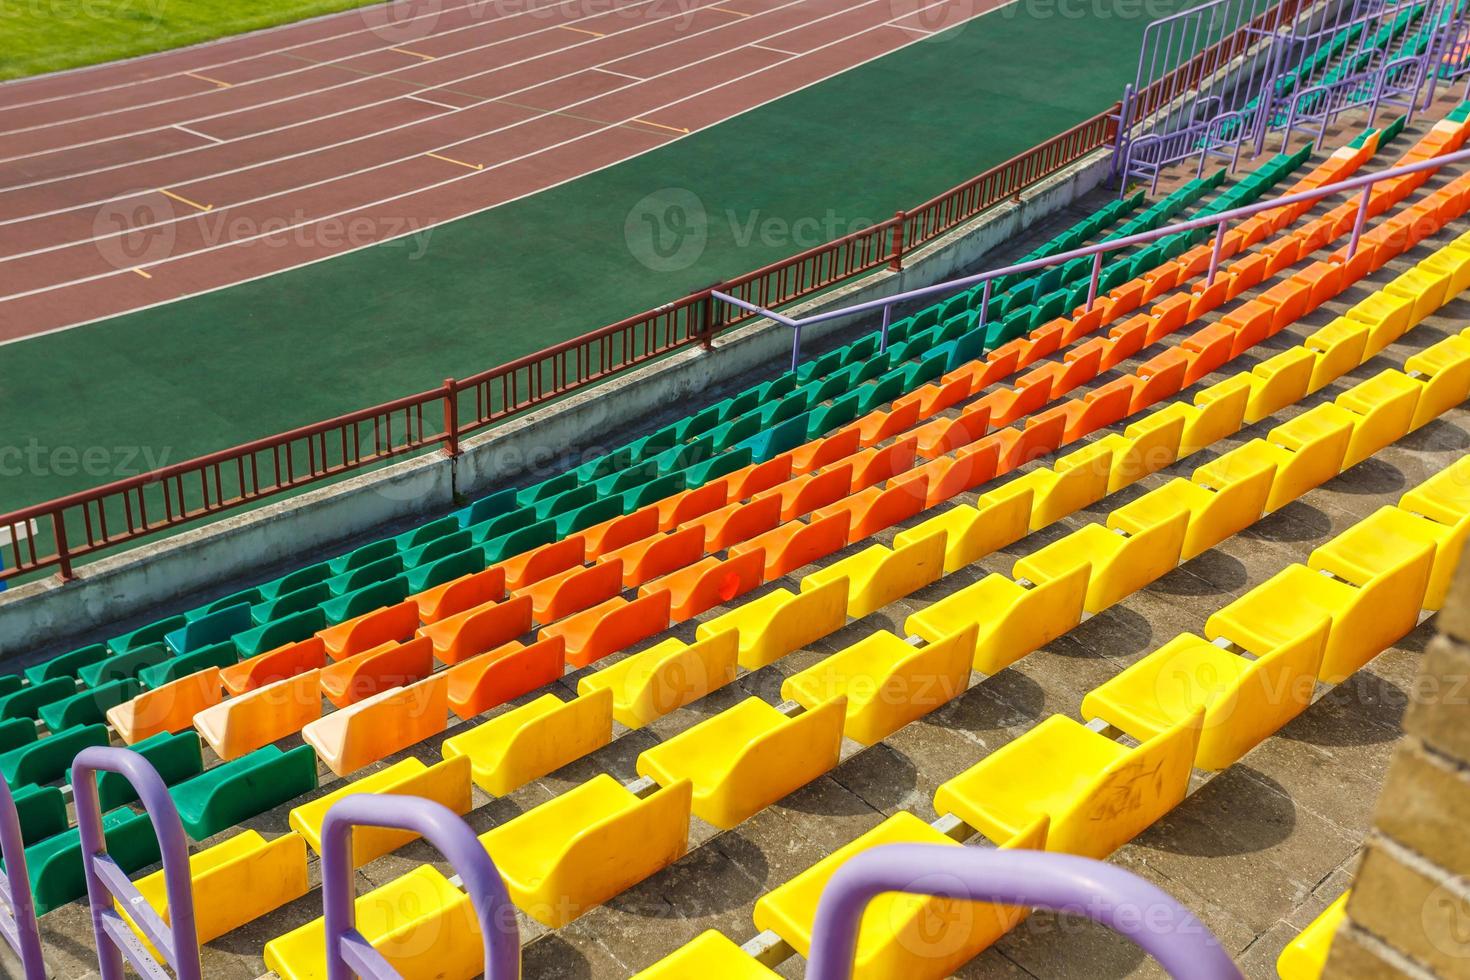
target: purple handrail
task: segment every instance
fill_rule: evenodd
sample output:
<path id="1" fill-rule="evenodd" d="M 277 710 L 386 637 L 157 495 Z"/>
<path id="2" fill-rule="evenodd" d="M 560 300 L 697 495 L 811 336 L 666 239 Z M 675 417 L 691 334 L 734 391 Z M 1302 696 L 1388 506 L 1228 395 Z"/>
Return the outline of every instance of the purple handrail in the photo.
<path id="1" fill-rule="evenodd" d="M 202 980 L 187 841 L 177 809 L 159 773 L 140 755 L 128 749 L 98 746 L 85 749 L 74 760 L 71 771 L 84 872 L 102 980 L 124 980 L 123 957 L 144 977 L 166 979 L 163 967 L 112 905 L 115 898 L 180 980 Z M 99 771 L 117 772 L 130 782 L 150 820 L 159 843 L 165 882 L 169 922 L 164 922 L 108 853 L 95 774 Z"/>
<path id="2" fill-rule="evenodd" d="M 21 960 L 26 980 L 46 980 L 47 976 L 24 850 L 24 842 L 12 791 L 4 780 L 0 778 L 0 847 L 5 859 L 4 877 L 0 881 L 0 935 Z"/>
<path id="3" fill-rule="evenodd" d="M 357 794 L 345 797 L 330 808 L 323 821 L 321 849 L 327 980 L 351 980 L 355 975 L 367 980 L 397 980 L 401 976 L 355 927 L 355 893 L 351 858 L 351 831 L 354 826 L 371 826 L 415 832 L 436 846 L 461 877 L 479 920 L 484 942 L 485 980 L 518 980 L 520 973 L 520 944 L 514 911 L 501 876 L 467 824 L 442 804 L 412 796 Z"/>
<path id="4" fill-rule="evenodd" d="M 1102 862 L 1067 854 L 896 843 L 861 853 L 843 864 L 828 882 L 818 903 L 807 980 L 850 980 L 858 932 L 864 908 L 877 894 L 901 892 L 1048 909 L 1089 917 L 1129 938 L 1174 976 L 1200 980 L 1241 980 L 1241 973 L 1207 927 L 1160 888 L 1120 868 Z"/>

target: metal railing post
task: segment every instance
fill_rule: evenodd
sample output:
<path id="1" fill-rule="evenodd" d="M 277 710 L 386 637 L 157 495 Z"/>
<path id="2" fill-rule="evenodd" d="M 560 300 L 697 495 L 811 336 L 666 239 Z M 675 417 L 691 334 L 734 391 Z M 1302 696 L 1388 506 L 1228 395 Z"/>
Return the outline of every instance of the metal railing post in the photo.
<path id="1" fill-rule="evenodd" d="M 443 396 L 444 408 L 445 447 L 446 453 L 451 459 L 459 456 L 458 389 L 458 382 L 453 378 L 447 378 L 444 382 L 444 392 Z"/>
<path id="2" fill-rule="evenodd" d="M 1372 184 L 1365 186 L 1361 197 L 1348 247 L 1348 258 L 1351 259 L 1355 256 L 1366 219 L 1371 195 Z"/>
<path id="3" fill-rule="evenodd" d="M 1227 226 L 1227 220 L 1221 220 L 1217 226 L 1206 283 L 1207 286 L 1212 286 L 1215 281 L 1221 256 L 1224 236 Z"/>
<path id="4" fill-rule="evenodd" d="M 1088 294 L 1085 310 L 1090 313 L 1094 307 L 1099 285 L 1103 252 L 1099 251 L 1094 254 Z"/>
<path id="5" fill-rule="evenodd" d="M 0 936 L 10 945 L 22 962 L 25 980 L 47 980 L 48 973 L 45 965 L 25 854 L 23 836 L 12 792 L 4 780 L 0 780 L 0 848 L 5 856 L 5 870 L 0 880 L 4 901 L 0 908 Z"/>
<path id="6" fill-rule="evenodd" d="M 888 304 L 883 307 L 882 319 L 880 330 L 880 337 L 879 352 L 887 352 L 889 344 L 889 329 L 891 320 L 892 304 Z"/>
<path id="7" fill-rule="evenodd" d="M 906 213 L 901 210 L 896 212 L 894 217 L 893 246 L 892 255 L 889 265 L 890 271 L 901 271 L 903 267 L 903 261 L 906 249 Z"/>
<path id="8" fill-rule="evenodd" d="M 59 577 L 64 581 L 68 581 L 74 578 L 66 532 L 63 508 L 57 508 L 52 515 L 52 519 Z"/>

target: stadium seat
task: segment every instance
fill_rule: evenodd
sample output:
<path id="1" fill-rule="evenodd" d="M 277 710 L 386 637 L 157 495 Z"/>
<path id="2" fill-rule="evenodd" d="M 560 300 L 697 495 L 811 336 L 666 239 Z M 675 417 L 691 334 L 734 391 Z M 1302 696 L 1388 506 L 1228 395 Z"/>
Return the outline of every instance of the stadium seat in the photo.
<path id="1" fill-rule="evenodd" d="M 735 502 L 679 526 L 680 531 L 692 527 L 702 527 L 705 533 L 706 549 L 712 553 L 725 550 L 733 545 L 775 528 L 781 521 L 781 499 L 778 494 L 752 500 L 747 503 Z M 737 492 L 732 490 L 731 497 L 735 498 Z"/>
<path id="2" fill-rule="evenodd" d="M 26 668 L 24 672 L 25 680 L 35 686 L 54 679 L 66 677 L 75 678 L 81 677 L 84 669 L 102 663 L 110 658 L 116 659 L 119 655 L 113 654 L 105 644 L 98 643 L 80 648 Z M 19 690 L 19 678 L 5 683 L 13 684 L 12 690 Z M 158 649 L 158 645 L 151 645 L 139 649 L 147 651 Z"/>
<path id="3" fill-rule="evenodd" d="M 1350 414 L 1353 430 L 1342 465 L 1343 469 L 1353 466 L 1400 438 L 1410 430 L 1423 385 L 1398 370 L 1385 370 L 1345 391 L 1336 398 L 1333 406 Z"/>
<path id="4" fill-rule="evenodd" d="M 528 587 L 524 593 L 532 601 L 532 616 L 538 623 L 549 623 L 603 602 L 615 596 L 621 591 L 623 574 L 622 560 L 614 558 L 589 567 L 577 566 L 550 576 Z M 511 637 L 504 637 L 498 642 L 505 642 Z"/>
<path id="5" fill-rule="evenodd" d="M 714 980 L 778 980 L 778 975 L 767 968 L 718 931 L 707 930 L 652 966 L 634 975 L 633 980 L 684 980 L 694 976 L 710 978 Z"/>
<path id="6" fill-rule="evenodd" d="M 340 709 L 389 689 L 414 683 L 428 677 L 433 669 L 434 660 L 431 641 L 426 637 L 420 637 L 404 643 L 390 641 L 341 660 L 321 670 L 318 678 L 322 693 L 334 706 Z"/>
<path id="7" fill-rule="evenodd" d="M 448 706 L 457 716 L 467 720 L 492 708 L 559 679 L 564 671 L 565 643 L 560 637 L 552 637 L 527 645 L 515 641 L 456 664 L 445 672 L 449 679 Z"/>
<path id="8" fill-rule="evenodd" d="M 1141 742 L 1152 739 L 1202 707 L 1205 711 L 1195 767 L 1210 770 L 1225 769 L 1269 735 L 1273 734 L 1310 704 L 1328 636 L 1329 622 L 1325 620 L 1298 639 L 1251 661 L 1191 634 L 1182 634 L 1085 696 L 1081 709 L 1084 719 L 1100 718 Z"/>
<path id="9" fill-rule="evenodd" d="M 1110 739 L 1065 716 L 1054 715 L 1000 748 L 966 771 L 939 786 L 934 798 L 936 812 L 956 815 L 991 840 L 1002 844 L 1018 837 L 1040 816 L 1050 817 L 1045 849 L 1103 859 L 1185 798 L 1204 713 L 1198 710 L 1134 749 Z"/>
<path id="10" fill-rule="evenodd" d="M 1395 506 L 1384 506 L 1324 544 L 1312 554 L 1308 567 L 1328 570 L 1354 585 L 1366 586 L 1380 571 L 1416 554 L 1427 543 L 1434 549 L 1428 587 L 1421 606 L 1434 612 L 1442 607 L 1462 551 L 1466 533 L 1470 531 L 1470 510 L 1452 525 L 1447 526 Z"/>
<path id="11" fill-rule="evenodd" d="M 445 730 L 448 712 L 447 692 L 448 676 L 440 673 L 406 686 L 391 688 L 310 722 L 301 729 L 303 740 L 317 750 L 318 757 L 337 775 L 345 776 Z"/>
<path id="12" fill-rule="evenodd" d="M 506 600 L 479 605 L 419 628 L 416 635 L 428 638 L 433 643 L 435 656 L 446 665 L 455 665 L 477 654 L 497 648 L 529 632 L 532 628 L 533 598 L 529 595 L 518 595 Z"/>
<path id="13" fill-rule="evenodd" d="M 1470 397 L 1470 339 L 1456 334 L 1411 355 L 1404 363 L 1404 370 L 1423 385 L 1411 424 L 1411 429 L 1417 429 Z"/>
<path id="14" fill-rule="evenodd" d="M 887 630 L 874 633 L 782 682 L 781 696 L 811 709 L 838 698 L 846 699 L 845 735 L 864 745 L 872 745 L 907 724 L 958 696 L 967 689 L 978 627 L 973 624 L 934 643 L 917 648 Z"/>
<path id="15" fill-rule="evenodd" d="M 279 618 L 250 630 L 235 634 L 233 640 L 241 657 L 249 658 L 294 642 L 305 640 L 328 626 L 327 616 L 321 606 L 316 606 Z"/>
<path id="16" fill-rule="evenodd" d="M 167 786 L 173 786 L 202 773 L 204 768 L 201 740 L 196 732 L 190 730 L 177 733 L 163 732 L 133 744 L 130 748 L 152 766 Z M 127 778 L 117 772 L 99 772 L 96 777 L 99 803 L 104 811 L 138 801 L 136 789 Z M 66 779 L 72 780 L 69 771 Z"/>
<path id="17" fill-rule="evenodd" d="M 1280 980 L 1316 980 L 1323 975 L 1333 939 L 1339 927 L 1346 918 L 1346 910 L 1351 891 L 1344 892 L 1304 929 L 1285 946 L 1275 963 Z"/>
<path id="18" fill-rule="evenodd" d="M 668 787 L 686 779 L 693 784 L 692 813 L 720 829 L 729 829 L 766 806 L 794 791 L 838 764 L 847 699 L 839 696 L 792 717 L 753 696 L 639 754 L 636 772 Z"/>
<path id="19" fill-rule="evenodd" d="M 837 579 L 796 596 L 784 589 L 777 589 L 728 613 L 700 624 L 696 632 L 697 639 L 704 640 L 728 630 L 736 630 L 740 636 L 739 663 L 748 670 L 756 670 L 842 627 L 845 623 L 849 583 L 847 579 Z"/>
<path id="20" fill-rule="evenodd" d="M 36 914 L 43 916 L 49 912 L 86 895 L 87 890 L 81 857 L 81 849 L 78 828 L 73 828 L 25 848 L 25 856 Z M 102 825 L 109 857 L 126 873 L 131 873 L 159 860 L 158 841 L 147 815 L 123 808 L 102 815 Z"/>
<path id="21" fill-rule="evenodd" d="M 1120 530 L 1091 523 L 1015 562 L 1012 576 L 1042 585 L 1068 577 L 1076 568 L 1091 566 L 1085 605 L 1088 612 L 1099 612 L 1170 571 L 1178 564 L 1189 520 L 1188 514 L 1176 513 L 1167 516 L 1136 534 L 1127 535 Z"/>
<path id="22" fill-rule="evenodd" d="M 793 520 L 729 548 L 729 555 L 734 558 L 752 551 L 760 551 L 765 557 L 764 577 L 768 581 L 772 581 L 846 547 L 851 513 L 840 511 L 825 517 L 814 516 L 810 523 Z"/>
<path id="23" fill-rule="evenodd" d="M 464 755 L 471 760 L 474 782 L 493 795 L 503 796 L 530 781 L 551 772 L 611 742 L 613 692 L 605 688 L 565 702 L 550 692 L 527 704 L 508 711 L 472 729 L 444 740 L 441 750 L 446 759 Z"/>
<path id="24" fill-rule="evenodd" d="M 895 548 L 903 548 L 941 531 L 945 536 L 944 572 L 952 573 L 1024 537 L 1028 531 L 1034 491 L 1017 480 L 981 495 L 974 506 L 958 505 L 901 532 L 894 539 Z"/>
<path id="25" fill-rule="evenodd" d="M 502 563 L 506 587 L 514 592 L 549 576 L 584 563 L 586 559 L 586 542 L 582 535 L 573 535 L 562 540 L 536 548 Z"/>
<path id="26" fill-rule="evenodd" d="M 571 617 L 542 628 L 541 638 L 561 637 L 565 642 L 565 658 L 568 665 L 581 668 L 667 628 L 670 622 L 671 594 L 668 590 L 656 590 L 631 601 L 617 597 Z"/>
<path id="27" fill-rule="evenodd" d="M 5 720 L 21 718 L 38 719 L 42 706 L 68 698 L 77 692 L 75 680 L 63 676 L 16 690 L 0 698 L 0 720 Z"/>
<path id="28" fill-rule="evenodd" d="M 242 602 L 215 611 L 186 623 L 183 627 L 165 634 L 164 643 L 177 654 L 188 653 L 197 648 L 228 640 L 237 633 L 249 629 L 253 626 L 249 604 Z"/>
<path id="29" fill-rule="evenodd" d="M 611 690 L 613 699 L 613 717 L 627 728 L 638 729 L 674 710 L 734 681 L 737 667 L 738 634 L 734 631 L 725 631 L 690 645 L 671 637 L 649 649 L 625 658 L 608 667 L 578 679 L 578 694 L 584 698 L 598 690 Z"/>
<path id="30" fill-rule="evenodd" d="M 389 642 L 402 641 L 412 637 L 419 624 L 417 605 L 411 601 L 405 601 L 396 605 L 383 607 L 322 631 L 318 635 L 322 640 L 329 657 L 338 660 Z"/>
<path id="31" fill-rule="evenodd" d="M 69 697 L 42 705 L 38 709 L 39 717 L 49 731 L 56 732 L 76 726 L 104 722 L 106 710 L 131 699 L 142 691 L 142 685 L 136 680 L 128 678 L 81 690 Z"/>
<path id="32" fill-rule="evenodd" d="M 229 694 L 238 696 L 272 683 L 291 678 L 308 671 L 325 667 L 327 662 L 325 646 L 319 636 L 296 641 L 230 665 L 220 670 L 220 680 Z"/>
<path id="33" fill-rule="evenodd" d="M 289 815 L 290 826 L 316 853 L 320 854 L 322 824 L 328 810 L 343 797 L 357 793 L 390 794 L 413 796 L 434 801 L 463 816 L 473 807 L 469 758 L 457 757 L 430 766 L 415 758 L 410 758 L 347 783 L 334 791 L 293 808 Z M 358 826 L 352 834 L 352 868 L 360 867 L 380 856 L 391 852 L 418 837 L 412 832 L 376 827 Z"/>
<path id="34" fill-rule="evenodd" d="M 108 729 L 103 723 L 79 726 L 51 734 L 45 738 L 22 745 L 0 754 L 0 773 L 12 788 L 50 783 L 60 778 L 68 769 L 74 756 L 83 749 L 92 746 L 109 744 Z"/>
<path id="35" fill-rule="evenodd" d="M 1005 486 L 1005 494 L 1010 495 L 1028 489 L 1031 494 L 1029 529 L 1035 531 L 1101 499 L 1108 491 L 1108 481 L 1112 466 L 1112 450 L 1106 446 L 1093 444 L 1059 458 L 1052 468 L 1040 467 L 1027 473 Z"/>
<path id="36" fill-rule="evenodd" d="M 1107 526 L 1137 534 L 1178 514 L 1187 514 L 1187 528 L 1179 559 L 1186 562 L 1258 520 L 1264 511 L 1274 477 L 1274 465 L 1267 461 L 1257 460 L 1253 471 L 1243 465 L 1218 474 L 1214 463 L 1208 463 L 1196 469 L 1190 479 L 1177 478 L 1112 511 Z"/>
<path id="37" fill-rule="evenodd" d="M 317 785 L 317 758 L 310 746 L 302 745 L 284 752 L 274 745 L 268 745 L 242 758 L 220 764 L 172 788 L 170 793 L 178 807 L 183 824 L 192 839 L 200 841 L 314 789 Z"/>
<path id="38" fill-rule="evenodd" d="M 513 902 L 530 917 L 555 929 L 578 917 L 590 907 L 609 899 L 681 857 L 686 850 L 692 789 L 689 781 L 680 781 L 640 799 L 607 774 L 601 774 L 479 836 L 504 879 Z"/>
<path id="39" fill-rule="evenodd" d="M 204 709 L 194 716 L 194 727 L 220 758 L 227 761 L 237 759 L 289 735 L 299 732 L 308 723 L 320 717 L 322 713 L 319 670 L 313 669 L 287 679 L 273 682 Z"/>
<path id="40" fill-rule="evenodd" d="M 841 578 L 849 579 L 847 616 L 859 619 L 899 598 L 906 596 L 935 581 L 943 574 L 946 534 L 940 531 L 900 545 L 895 549 L 875 545 L 857 554 L 833 563 L 801 579 L 801 590 L 806 592 Z"/>
<path id="41" fill-rule="evenodd" d="M 755 589 L 763 581 L 765 562 L 764 551 L 758 548 L 724 560 L 711 556 L 682 569 L 643 585 L 639 591 L 640 597 L 667 590 L 671 598 L 670 616 L 673 622 L 683 622 L 718 605 L 728 602 Z"/>
<path id="42" fill-rule="evenodd" d="M 1254 439 L 1214 460 L 1214 471 L 1224 477 L 1233 478 L 1241 471 L 1252 472 L 1267 464 L 1275 467 L 1272 489 L 1267 501 L 1267 513 L 1274 512 L 1339 473 L 1354 431 L 1354 416 L 1329 403 L 1320 405 L 1271 430 L 1266 439 Z"/>

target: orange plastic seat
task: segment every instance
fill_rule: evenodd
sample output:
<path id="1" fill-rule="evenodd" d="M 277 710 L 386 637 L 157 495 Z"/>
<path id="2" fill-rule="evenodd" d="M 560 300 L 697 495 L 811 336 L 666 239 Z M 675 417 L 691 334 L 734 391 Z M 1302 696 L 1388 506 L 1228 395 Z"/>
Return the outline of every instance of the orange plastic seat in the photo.
<path id="1" fill-rule="evenodd" d="M 323 642 L 327 653 L 333 660 L 339 660 L 357 653 L 378 647 L 385 643 L 404 640 L 413 636 L 419 625 L 417 604 L 411 601 L 405 601 L 396 605 L 383 607 L 317 633 Z"/>
<path id="2" fill-rule="evenodd" d="M 527 594 L 499 602 L 487 603 L 419 629 L 418 635 L 428 637 L 434 645 L 435 656 L 445 664 L 454 664 L 477 654 L 500 646 L 530 631 L 532 616 L 532 598 Z"/>
<path id="3" fill-rule="evenodd" d="M 1228 324 L 1214 323 L 1201 328 L 1182 341 L 1175 349 L 1189 357 L 1182 386 L 1191 386 L 1229 361 L 1234 346 L 1236 333 Z"/>
<path id="4" fill-rule="evenodd" d="M 303 740 L 315 749 L 319 758 L 338 776 L 346 776 L 444 730 L 447 722 L 447 675 L 438 674 L 409 686 L 392 688 L 306 724 L 302 730 Z"/>
<path id="5" fill-rule="evenodd" d="M 1186 294 L 1174 294 L 1164 298 L 1149 311 L 1154 320 L 1154 326 L 1149 335 L 1156 339 L 1172 334 L 1190 322 L 1191 297 Z"/>
<path id="6" fill-rule="evenodd" d="M 1138 376 L 1143 382 L 1133 389 L 1131 401 L 1126 414 L 1135 414 L 1163 399 L 1178 393 L 1182 389 L 1191 358 L 1175 350 L 1164 352 L 1139 367 Z"/>
<path id="7" fill-rule="evenodd" d="M 856 452 L 862 447 L 861 427 L 851 427 L 837 432 L 829 436 L 813 440 L 791 451 L 793 472 L 809 472 L 818 469 Z"/>
<path id="8" fill-rule="evenodd" d="M 1304 284 L 1308 290 L 1307 310 L 1313 310 L 1340 292 L 1343 287 L 1341 267 L 1325 261 L 1316 261 L 1293 275 L 1293 280 Z"/>
<path id="9" fill-rule="evenodd" d="M 1092 432 L 1121 420 L 1127 414 L 1139 383 L 1137 377 L 1125 376 L 1116 379 L 1089 392 L 1081 399 L 1071 399 L 1057 407 L 1064 411 L 1065 420 L 1064 437 L 1069 440 L 1079 439 Z"/>
<path id="10" fill-rule="evenodd" d="M 815 513 L 813 525 L 841 513 L 847 513 L 849 520 L 847 542 L 856 542 L 862 540 L 879 531 L 908 519 L 923 510 L 926 504 L 928 478 L 922 475 L 883 490 L 871 487 L 840 502 Z"/>
<path id="11" fill-rule="evenodd" d="M 1271 329 L 1273 335 L 1295 321 L 1307 312 L 1311 297 L 1311 285 L 1306 282 L 1293 278 L 1275 284 L 1260 294 L 1261 300 L 1275 307 Z"/>
<path id="12" fill-rule="evenodd" d="M 661 502 L 638 509 L 630 514 L 618 516 L 580 532 L 586 543 L 586 557 L 591 560 L 656 533 L 660 528 L 663 511 Z"/>
<path id="13" fill-rule="evenodd" d="M 603 556 L 600 562 L 615 562 L 620 564 L 622 585 L 630 588 L 694 563 L 705 555 L 705 528 L 698 526 L 692 526 L 671 533 L 650 537 Z"/>
<path id="14" fill-rule="evenodd" d="M 1143 348 L 1154 325 L 1151 317 L 1145 314 L 1138 314 L 1110 330 L 1107 335 L 1111 343 L 1104 348 L 1099 367 L 1099 372 L 1106 372 L 1131 357 Z"/>
<path id="15" fill-rule="evenodd" d="M 1045 404 L 1051 395 L 1050 379 L 1032 372 L 1017 380 L 1015 388 L 994 390 L 985 395 L 977 404 L 988 406 L 990 424 L 994 426 L 1004 426 L 1035 411 Z"/>
<path id="16" fill-rule="evenodd" d="M 577 565 L 583 564 L 586 558 L 586 540 L 579 534 L 540 547 L 500 563 L 504 571 L 507 589 L 516 591 L 542 579 Z"/>
<path id="17" fill-rule="evenodd" d="M 1059 447 L 1065 431 L 1066 416 L 1053 408 L 1048 412 L 1032 417 L 1023 431 L 1010 426 L 986 438 L 998 441 L 1000 449 L 996 470 L 998 475 L 1006 473 L 1039 457 L 1055 451 Z"/>
<path id="18" fill-rule="evenodd" d="M 532 600 L 533 617 L 537 622 L 547 623 L 591 607 L 612 597 L 621 591 L 624 564 L 617 558 L 606 559 L 590 567 L 578 566 L 545 578 L 529 587 L 524 594 Z M 505 637 L 501 643 L 511 638 Z"/>
<path id="19" fill-rule="evenodd" d="M 781 520 L 789 521 L 832 503 L 847 495 L 852 485 L 853 468 L 850 462 L 822 472 L 796 477 L 777 487 L 763 492 L 761 499 L 766 495 L 777 496 L 781 502 Z"/>
<path id="20" fill-rule="evenodd" d="M 874 445 L 898 433 L 908 431 L 921 417 L 920 406 L 916 401 L 902 405 L 893 405 L 890 411 L 876 410 L 859 420 L 857 426 L 861 439 L 861 444 L 867 446 Z"/>
<path id="21" fill-rule="evenodd" d="M 222 760 L 230 761 L 299 731 L 322 714 L 318 669 L 314 669 L 287 679 L 274 682 L 206 708 L 194 715 L 193 726 Z"/>
<path id="22" fill-rule="evenodd" d="M 125 744 L 132 745 L 163 732 L 179 732 L 191 727 L 195 714 L 220 702 L 222 697 L 219 667 L 210 667 L 138 695 L 128 701 L 108 709 L 106 713 L 107 720 Z"/>
<path id="23" fill-rule="evenodd" d="M 671 594 L 671 618 L 673 622 L 682 622 L 751 591 L 763 582 L 765 551 L 758 547 L 723 561 L 712 556 L 690 566 L 650 582 L 641 587 L 639 594 L 645 596 L 663 590 Z"/>
<path id="24" fill-rule="evenodd" d="M 541 638 L 562 637 L 566 643 L 565 662 L 574 667 L 583 667 L 662 630 L 670 624 L 671 593 L 663 589 L 630 601 L 619 597 L 542 629 Z"/>
<path id="25" fill-rule="evenodd" d="M 903 475 L 900 479 L 902 483 L 923 479 L 927 488 L 926 507 L 931 507 L 960 493 L 970 490 L 991 479 L 996 475 L 1001 446 L 998 442 L 987 438 L 971 446 L 964 447 L 956 451 L 953 457 L 940 457 Z"/>
<path id="26" fill-rule="evenodd" d="M 410 597 L 417 604 L 419 618 L 422 623 L 431 624 L 454 614 L 490 601 L 498 601 L 505 597 L 505 569 L 497 565 L 482 571 L 465 575 Z"/>
<path id="27" fill-rule="evenodd" d="M 724 479 L 728 492 L 727 496 L 732 503 L 748 499 L 754 495 L 788 480 L 794 473 L 792 454 L 784 453 L 763 463 L 752 464 L 728 474 Z"/>
<path id="28" fill-rule="evenodd" d="M 1256 299 L 1248 302 L 1221 317 L 1220 322 L 1234 328 L 1236 335 L 1232 348 L 1232 357 L 1236 357 L 1266 338 L 1271 332 L 1275 308 L 1262 300 Z"/>
<path id="29" fill-rule="evenodd" d="M 655 530 L 670 530 L 724 506 L 728 502 L 729 486 L 722 481 L 715 481 L 693 489 L 683 491 L 662 501 L 657 505 L 658 521 Z M 646 534 L 632 540 L 640 540 Z"/>
<path id="30" fill-rule="evenodd" d="M 745 503 L 733 503 L 687 523 L 679 528 L 702 527 L 705 532 L 706 548 L 711 552 L 722 551 L 739 542 L 744 541 L 777 526 L 781 520 L 781 500 L 779 496 L 767 496 Z"/>
<path id="31" fill-rule="evenodd" d="M 456 664 L 443 673 L 448 679 L 447 698 L 449 710 L 466 720 L 555 681 L 562 676 L 564 668 L 565 642 L 561 637 L 550 637 L 528 645 L 516 641 Z"/>
<path id="32" fill-rule="evenodd" d="M 730 554 L 734 558 L 756 548 L 765 554 L 765 579 L 770 581 L 845 547 L 851 514 L 843 510 L 823 518 L 815 518 L 809 523 L 791 521 L 748 541 L 730 548 Z"/>
<path id="33" fill-rule="evenodd" d="M 964 446 L 971 445 L 985 435 L 991 428 L 991 403 L 982 401 L 970 406 L 954 419 L 939 418 L 916 429 L 914 435 L 917 441 L 917 453 L 927 459 L 933 459 Z"/>
<path id="34" fill-rule="evenodd" d="M 311 637 L 299 642 L 285 645 L 221 669 L 220 674 L 222 684 L 229 693 L 237 696 L 274 682 L 296 676 L 309 670 L 324 667 L 327 661 L 325 646 L 320 637 Z"/>
<path id="35" fill-rule="evenodd" d="M 319 676 L 321 691 L 334 706 L 342 708 L 389 689 L 414 683 L 425 678 L 432 672 L 434 663 L 432 643 L 427 637 L 419 637 L 403 643 L 389 642 L 339 661 L 323 669 Z"/>
<path id="36" fill-rule="evenodd" d="M 853 467 L 852 490 L 860 490 L 886 480 L 912 469 L 917 455 L 917 437 L 910 436 L 899 440 L 887 447 L 871 447 L 849 457 Z"/>

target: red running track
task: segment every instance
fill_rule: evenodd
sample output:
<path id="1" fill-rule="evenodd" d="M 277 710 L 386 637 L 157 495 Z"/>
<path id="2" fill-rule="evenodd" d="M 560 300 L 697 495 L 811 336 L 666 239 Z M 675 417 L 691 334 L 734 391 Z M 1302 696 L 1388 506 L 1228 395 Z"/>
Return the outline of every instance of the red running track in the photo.
<path id="1" fill-rule="evenodd" d="M 174 52 L 0 85 L 0 344 L 167 302 L 301 265 L 502 204 L 640 154 L 977 16 L 1000 0 L 400 0 Z"/>

